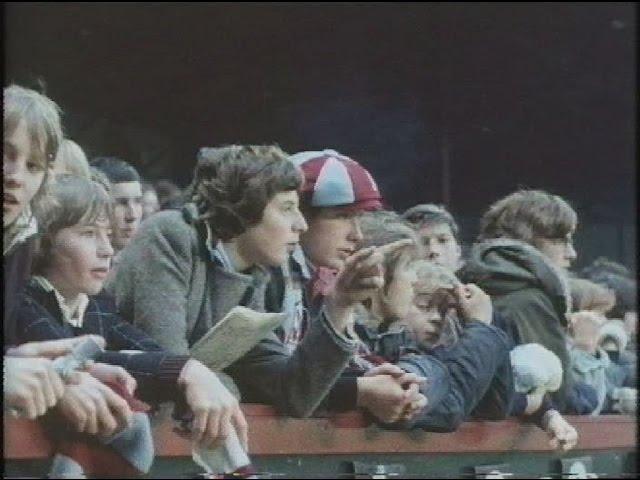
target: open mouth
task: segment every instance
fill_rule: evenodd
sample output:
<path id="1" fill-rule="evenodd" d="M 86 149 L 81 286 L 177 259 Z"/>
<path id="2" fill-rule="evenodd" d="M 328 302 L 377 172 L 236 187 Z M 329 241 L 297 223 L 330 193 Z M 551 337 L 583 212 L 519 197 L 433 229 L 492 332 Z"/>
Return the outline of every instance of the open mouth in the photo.
<path id="1" fill-rule="evenodd" d="M 18 205 L 19 203 L 16 197 L 13 195 L 5 192 L 3 195 L 3 205 Z"/>

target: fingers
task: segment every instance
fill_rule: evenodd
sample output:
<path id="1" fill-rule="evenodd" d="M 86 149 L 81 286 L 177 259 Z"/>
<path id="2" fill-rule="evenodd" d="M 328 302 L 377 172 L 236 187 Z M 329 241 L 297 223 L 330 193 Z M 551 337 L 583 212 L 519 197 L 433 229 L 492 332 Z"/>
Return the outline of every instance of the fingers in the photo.
<path id="1" fill-rule="evenodd" d="M 406 247 L 414 245 L 414 241 L 411 239 L 401 239 L 403 240 L 398 240 L 382 246 L 376 247 L 377 252 L 384 256 L 391 254 Z"/>
<path id="2" fill-rule="evenodd" d="M 413 383 L 409 385 L 409 386 L 406 390 L 404 395 L 404 399 L 408 402 L 412 402 L 415 401 L 420 394 L 419 391 L 419 387 L 417 384 Z"/>
<path id="3" fill-rule="evenodd" d="M 115 381 L 126 389 L 129 394 L 133 395 L 137 387 L 137 382 L 135 378 L 127 372 L 124 368 L 120 367 L 116 367 L 114 378 Z"/>
<path id="4" fill-rule="evenodd" d="M 84 424 L 78 425 L 78 431 L 94 435 L 98 432 L 98 427 L 97 410 L 96 405 L 92 398 L 84 392 L 80 392 L 77 398 L 81 406 L 80 410 L 84 413 Z"/>
<path id="5" fill-rule="evenodd" d="M 238 407 L 235 411 L 231 417 L 231 422 L 235 429 L 238 436 L 240 442 L 245 452 L 248 452 L 248 425 L 241 409 Z"/>
<path id="6" fill-rule="evenodd" d="M 118 429 L 118 423 L 112 414 L 104 398 L 98 392 L 93 398 L 96 411 L 96 419 L 97 427 L 99 430 L 100 435 L 107 437 L 113 434 Z"/>
<path id="7" fill-rule="evenodd" d="M 404 388 L 408 383 L 420 385 L 426 384 L 427 378 L 418 375 L 414 373 L 409 373 L 403 372 L 403 374 L 398 377 L 398 381 Z"/>
<path id="8" fill-rule="evenodd" d="M 31 384 L 31 388 L 33 403 L 35 407 L 36 416 L 40 416 L 45 414 L 47 410 L 47 401 L 45 397 L 45 386 L 44 386 L 46 375 L 44 371 L 37 372 L 38 378 L 32 380 Z"/>
<path id="9" fill-rule="evenodd" d="M 87 410 L 85 405 L 77 399 L 77 393 L 66 395 L 64 401 L 65 405 L 64 414 L 75 429 L 79 432 L 84 432 L 87 422 Z"/>
<path id="10" fill-rule="evenodd" d="M 105 386 L 105 400 L 110 410 L 118 423 L 119 429 L 131 426 L 132 418 L 132 412 L 127 402 L 108 387 Z"/>
<path id="11" fill-rule="evenodd" d="M 20 399 L 17 403 L 17 411 L 14 411 L 14 416 L 19 417 L 26 418 L 30 420 L 34 420 L 38 417 L 37 408 L 33 396 L 26 392 L 22 395 L 20 395 Z"/>
<path id="12" fill-rule="evenodd" d="M 212 444 L 212 446 L 218 446 L 223 445 L 231 434 L 233 427 L 231 423 L 231 417 L 232 411 L 228 408 L 224 408 L 219 417 L 219 423 L 217 435 Z"/>
<path id="13" fill-rule="evenodd" d="M 366 372 L 365 372 L 364 376 L 372 376 L 385 374 L 393 376 L 400 376 L 406 373 L 404 370 L 398 366 L 390 363 L 385 363 L 372 368 Z"/>
<path id="14" fill-rule="evenodd" d="M 221 424 L 221 412 L 218 410 L 210 409 L 208 415 L 208 420 L 207 424 L 206 429 L 202 437 L 201 442 L 204 446 L 212 448 L 220 443 L 219 435 L 219 431 Z"/>
<path id="15" fill-rule="evenodd" d="M 409 420 L 412 418 L 425 408 L 428 402 L 426 397 L 420 393 L 417 400 L 408 404 L 405 408 L 402 418 L 404 420 Z"/>
<path id="16" fill-rule="evenodd" d="M 36 356 L 54 358 L 68 354 L 78 342 L 77 343 L 79 337 L 73 337 L 73 338 L 35 342 L 29 342 L 12 349 L 7 353 L 12 356 Z"/>
<path id="17" fill-rule="evenodd" d="M 62 379 L 58 373 L 52 368 L 49 371 L 49 376 L 50 382 L 55 399 L 55 403 L 63 397 L 65 389 L 65 385 Z"/>
<path id="18" fill-rule="evenodd" d="M 200 443 L 204 436 L 207 429 L 208 423 L 208 410 L 204 408 L 198 408 L 193 411 L 194 415 L 194 418 L 192 426 L 193 439 L 195 443 Z"/>
<path id="19" fill-rule="evenodd" d="M 468 287 L 461 283 L 454 285 L 454 288 L 453 292 L 457 300 L 461 303 L 468 301 L 471 296 L 471 292 L 469 291 Z"/>
<path id="20" fill-rule="evenodd" d="M 56 377 L 59 378 L 56 372 L 51 368 L 45 368 L 44 374 L 43 385 L 43 394 L 45 402 L 47 408 L 53 407 L 61 396 L 54 386 Z M 64 388 L 62 385 L 62 393 L 64 392 Z"/>

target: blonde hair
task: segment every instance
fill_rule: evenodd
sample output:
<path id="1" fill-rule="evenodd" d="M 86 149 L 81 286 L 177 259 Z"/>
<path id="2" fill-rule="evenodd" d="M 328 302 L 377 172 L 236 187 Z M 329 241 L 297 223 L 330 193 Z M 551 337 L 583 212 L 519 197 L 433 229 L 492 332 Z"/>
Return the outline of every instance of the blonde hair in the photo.
<path id="1" fill-rule="evenodd" d="M 31 202 L 33 213 L 39 216 L 47 198 L 47 187 L 49 176 L 49 168 L 55 160 L 63 135 L 60 118 L 61 110 L 55 102 L 47 97 L 33 90 L 24 88 L 17 85 L 12 85 L 3 89 L 3 132 L 5 140 L 11 135 L 23 120 L 31 142 L 31 150 L 37 154 L 33 158 L 38 162 L 45 172 L 41 186 Z"/>
<path id="2" fill-rule="evenodd" d="M 577 223 L 577 214 L 567 202 L 560 197 L 541 190 L 519 190 L 495 202 L 484 215 L 481 220 L 481 227 L 480 240 L 504 237 L 523 241 L 535 246 L 534 241 L 539 238 L 564 238 L 575 230 Z"/>
<path id="3" fill-rule="evenodd" d="M 422 248 L 421 243 L 417 234 L 410 224 L 404 220 L 396 212 L 380 210 L 363 214 L 360 220 L 360 225 L 363 236 L 362 247 L 365 248 L 372 246 L 382 246 L 400 240 L 409 239 L 413 241 L 413 246 L 410 251 L 414 261 L 422 256 Z M 401 252 L 389 256 L 384 260 L 385 282 L 385 289 L 392 280 L 393 272 L 400 257 Z"/>
<path id="4" fill-rule="evenodd" d="M 420 260 L 415 262 L 412 266 L 417 278 L 416 291 L 426 294 L 430 294 L 440 289 L 452 290 L 460 282 L 452 271 L 444 267 L 425 260 Z"/>
<path id="5" fill-rule="evenodd" d="M 63 139 L 61 144 L 55 161 L 57 173 L 64 174 L 70 174 L 86 178 L 90 178 L 91 177 L 89 164 L 86 156 L 80 145 L 69 139 Z"/>

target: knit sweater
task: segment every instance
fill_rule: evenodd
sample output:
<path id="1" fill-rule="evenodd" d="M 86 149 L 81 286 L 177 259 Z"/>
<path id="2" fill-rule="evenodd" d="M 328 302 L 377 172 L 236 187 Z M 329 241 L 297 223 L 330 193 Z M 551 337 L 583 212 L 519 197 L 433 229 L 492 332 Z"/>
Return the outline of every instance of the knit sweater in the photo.
<path id="1" fill-rule="evenodd" d="M 234 307 L 240 305 L 264 312 L 265 290 L 269 277 L 264 269 L 255 267 L 243 273 L 229 271 L 216 262 L 206 242 L 207 234 L 203 224 L 198 222 L 192 205 L 188 205 L 180 211 L 164 211 L 153 216 L 142 225 L 136 236 L 123 252 L 117 274 L 108 287 L 114 292 L 121 312 L 152 337 L 164 348 L 176 354 L 188 354 L 190 347 Z M 227 369 L 240 388 L 244 401 L 272 404 L 283 413 L 295 416 L 308 416 L 316 409 L 344 368 L 355 349 L 355 344 L 337 334 L 322 311 L 318 320 L 313 322 L 303 341 L 291 355 L 274 332 Z"/>
<path id="2" fill-rule="evenodd" d="M 189 358 L 189 356 L 173 355 L 163 351 L 159 345 L 145 334 L 121 318 L 116 311 L 115 304 L 109 296 L 105 294 L 90 296 L 81 327 L 75 327 L 65 321 L 60 305 L 53 291 L 46 291 L 40 283 L 32 279 L 27 285 L 20 297 L 19 305 L 16 311 L 17 328 L 16 335 L 18 343 L 63 339 L 86 334 L 93 334 L 103 336 L 106 342 L 106 351 L 97 357 L 95 361 L 122 366 L 138 381 L 137 393 L 144 400 L 152 403 L 181 400 L 183 395 L 177 383 L 179 375 Z M 122 353 L 118 350 L 133 350 L 143 352 L 134 354 Z"/>

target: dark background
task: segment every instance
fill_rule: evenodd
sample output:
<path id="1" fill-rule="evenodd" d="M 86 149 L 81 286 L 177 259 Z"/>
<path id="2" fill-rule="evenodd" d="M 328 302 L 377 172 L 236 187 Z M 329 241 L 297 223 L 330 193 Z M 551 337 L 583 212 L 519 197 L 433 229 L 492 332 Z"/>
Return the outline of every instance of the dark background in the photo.
<path id="1" fill-rule="evenodd" d="M 332 148 L 354 157 L 372 171 L 390 205 L 399 211 L 419 202 L 444 202 L 461 221 L 466 241 L 476 236 L 478 218 L 491 202 L 519 187 L 542 188 L 564 196 L 578 211 L 581 223 L 577 237 L 581 265 L 599 255 L 607 255 L 635 269 L 635 188 L 636 34 L 635 7 L 632 3 L 582 4 L 322 4 L 210 4 L 13 4 L 5 4 L 5 81 L 31 85 L 39 78 L 44 79 L 47 93 L 63 107 L 66 132 L 92 156 L 105 153 L 124 157 L 150 179 L 171 178 L 183 186 L 189 181 L 198 147 L 232 143 L 279 143 L 287 152 Z"/>

